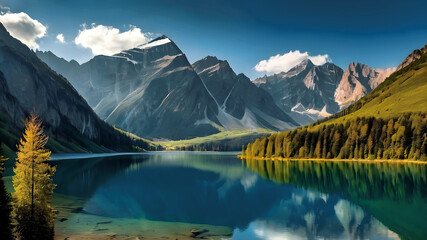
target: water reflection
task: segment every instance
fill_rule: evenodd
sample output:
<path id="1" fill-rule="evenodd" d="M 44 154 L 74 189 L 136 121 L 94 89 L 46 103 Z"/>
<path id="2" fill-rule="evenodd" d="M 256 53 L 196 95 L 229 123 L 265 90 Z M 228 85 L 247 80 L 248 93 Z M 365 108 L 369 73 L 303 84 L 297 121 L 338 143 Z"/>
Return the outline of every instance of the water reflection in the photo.
<path id="1" fill-rule="evenodd" d="M 377 170 L 371 167 L 362 170 L 357 167 L 326 165 L 319 166 L 308 163 L 283 163 L 267 161 L 241 161 L 233 155 L 219 154 L 174 153 L 157 153 L 147 155 L 92 159 L 57 161 L 57 173 L 54 180 L 58 185 L 56 192 L 85 198 L 83 209 L 85 214 L 124 219 L 146 219 L 155 221 L 178 222 L 226 226 L 234 230 L 232 239 L 313 239 L 317 238 L 354 239 L 394 239 L 398 238 L 392 231 L 415 238 L 424 234 L 423 230 L 413 233 L 411 229 L 400 231 L 404 226 L 378 211 L 385 203 L 385 209 L 405 201 L 408 207 L 418 206 L 418 199 L 424 200 L 425 192 L 418 189 L 425 187 L 425 170 L 409 167 L 405 170 L 396 169 L 389 177 L 386 173 L 391 169 Z M 387 196 L 392 202 L 370 200 L 382 196 Z M 425 223 L 425 215 L 418 218 L 418 228 Z M 400 179 L 404 179 L 406 185 L 402 188 L 395 182 Z M 412 179 L 404 174 L 409 172 L 414 173 Z M 373 173 L 364 175 L 365 170 Z M 409 194 L 400 194 L 403 190 Z"/>
<path id="2" fill-rule="evenodd" d="M 281 184 L 290 184 L 326 194 L 337 194 L 360 206 L 402 237 L 410 239 L 424 239 L 427 234 L 427 169 L 425 165 L 414 164 L 380 163 L 373 164 L 354 162 L 330 162 L 308 161 L 262 161 L 249 159 L 244 161 L 247 167 L 265 178 Z M 363 211 L 342 211 L 341 209 L 361 208 L 341 200 L 334 206 L 337 217 L 350 236 L 354 236 L 354 228 L 357 224 L 352 227 L 349 223 L 354 224 L 358 222 L 363 223 Z M 354 219 L 349 221 L 350 217 Z"/>

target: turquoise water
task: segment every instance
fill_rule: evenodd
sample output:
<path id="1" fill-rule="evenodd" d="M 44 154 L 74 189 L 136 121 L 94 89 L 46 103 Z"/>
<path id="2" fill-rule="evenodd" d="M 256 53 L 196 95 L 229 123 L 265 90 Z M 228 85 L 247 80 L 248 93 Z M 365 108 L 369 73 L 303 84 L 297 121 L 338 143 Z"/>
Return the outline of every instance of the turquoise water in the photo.
<path id="1" fill-rule="evenodd" d="M 422 239 L 426 236 L 427 210 L 426 170 L 425 166 L 381 165 L 369 164 L 327 163 L 249 161 L 237 159 L 235 153 L 164 152 L 135 155 L 113 156 L 81 155 L 55 156 L 53 163 L 58 166 L 54 180 L 56 184 L 54 205 L 59 211 L 56 227 L 57 236 L 79 239 L 82 235 L 102 239 L 108 237 L 134 239 L 138 238 L 153 239 L 190 239 L 195 236 L 190 231 L 200 231 L 198 237 L 213 239 L 397 239 Z"/>

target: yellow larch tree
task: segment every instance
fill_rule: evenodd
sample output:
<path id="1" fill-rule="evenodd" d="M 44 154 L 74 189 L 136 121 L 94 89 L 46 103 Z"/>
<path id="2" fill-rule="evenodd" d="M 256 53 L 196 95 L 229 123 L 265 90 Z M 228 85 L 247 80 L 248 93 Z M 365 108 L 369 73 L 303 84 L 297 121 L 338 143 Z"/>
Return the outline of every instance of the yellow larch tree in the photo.
<path id="1" fill-rule="evenodd" d="M 53 239 L 54 233 L 54 214 L 51 205 L 53 190 L 55 186 L 51 180 L 55 172 L 55 167 L 48 164 L 51 152 L 45 148 L 48 138 L 43 131 L 42 122 L 36 114 L 31 114 L 26 120 L 24 133 L 17 147 L 18 149 L 16 161 L 16 165 L 14 169 L 15 175 L 13 178 L 13 185 L 15 192 L 13 195 L 13 217 L 16 225 L 15 232 L 18 238 L 23 240 L 32 239 Z"/>

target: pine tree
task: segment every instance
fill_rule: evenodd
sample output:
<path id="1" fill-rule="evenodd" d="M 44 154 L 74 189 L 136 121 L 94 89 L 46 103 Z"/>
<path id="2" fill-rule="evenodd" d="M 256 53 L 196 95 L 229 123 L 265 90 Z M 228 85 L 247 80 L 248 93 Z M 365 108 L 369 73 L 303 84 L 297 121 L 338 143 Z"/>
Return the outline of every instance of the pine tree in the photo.
<path id="1" fill-rule="evenodd" d="M 55 186 L 52 182 L 52 177 L 55 172 L 55 167 L 50 166 L 46 161 L 49 161 L 51 152 L 45 148 L 48 138 L 43 132 L 42 123 L 36 114 L 32 114 L 26 119 L 25 126 L 25 131 L 17 147 L 18 149 L 16 163 L 14 170 L 13 185 L 15 192 L 13 195 L 13 216 L 16 223 L 16 233 L 19 238 L 23 240 L 44 239 L 53 239 L 54 233 L 54 217 L 53 210 L 50 205 L 52 198 L 53 190 Z"/>
<path id="2" fill-rule="evenodd" d="M 5 169 L 4 166 L 6 160 L 8 160 L 1 155 L 2 154 L 1 141 L 0 143 L 0 229 L 1 239 L 9 240 L 13 239 L 12 231 L 11 210 L 12 210 L 11 203 L 11 199 L 9 194 L 7 193 L 5 185 L 3 179 L 3 174 Z"/>

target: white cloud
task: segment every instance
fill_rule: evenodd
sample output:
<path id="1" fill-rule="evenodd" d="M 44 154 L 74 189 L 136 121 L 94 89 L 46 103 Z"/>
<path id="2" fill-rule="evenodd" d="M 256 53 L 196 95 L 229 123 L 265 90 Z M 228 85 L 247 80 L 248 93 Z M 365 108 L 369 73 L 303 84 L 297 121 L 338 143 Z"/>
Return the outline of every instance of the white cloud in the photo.
<path id="1" fill-rule="evenodd" d="M 37 40 L 45 36 L 47 32 L 47 27 L 38 21 L 32 18 L 24 12 L 16 13 L 8 12 L 0 16 L 0 21 L 5 27 L 12 36 L 18 39 L 29 47 L 32 48 L 38 48 Z"/>
<path id="2" fill-rule="evenodd" d="M 1 14 L 5 14 L 5 13 L 10 11 L 10 8 L 5 6 L 2 6 L 0 3 L 0 12 Z"/>
<path id="3" fill-rule="evenodd" d="M 61 33 L 62 34 L 58 34 L 56 37 L 57 40 L 61 43 L 65 43 L 64 35 Z"/>
<path id="4" fill-rule="evenodd" d="M 322 65 L 331 60 L 327 54 L 323 55 L 311 56 L 306 52 L 302 53 L 298 50 L 294 51 L 291 51 L 282 55 L 278 54 L 274 56 L 272 56 L 267 60 L 262 60 L 255 66 L 255 70 L 261 72 L 275 73 L 286 72 L 304 60 L 309 59 L 316 65 Z"/>
<path id="5" fill-rule="evenodd" d="M 140 28 L 131 25 L 129 30 L 124 32 L 120 32 L 120 30 L 111 26 L 107 26 L 99 25 L 92 24 L 90 28 L 87 28 L 86 25 L 83 25 L 83 30 L 80 30 L 77 36 L 74 41 L 76 45 L 81 45 L 82 47 L 91 49 L 92 53 L 95 55 L 112 55 L 124 50 L 128 49 L 133 48 L 141 44 L 147 43 L 151 39 L 149 38 L 150 34 L 148 33 L 143 33 Z"/>

